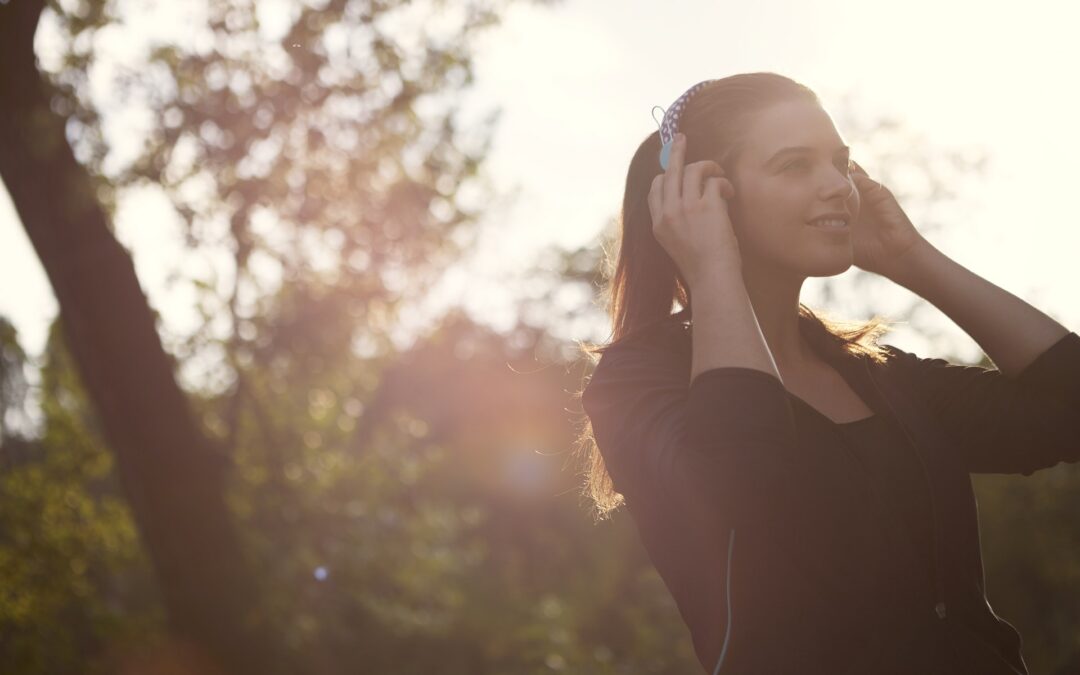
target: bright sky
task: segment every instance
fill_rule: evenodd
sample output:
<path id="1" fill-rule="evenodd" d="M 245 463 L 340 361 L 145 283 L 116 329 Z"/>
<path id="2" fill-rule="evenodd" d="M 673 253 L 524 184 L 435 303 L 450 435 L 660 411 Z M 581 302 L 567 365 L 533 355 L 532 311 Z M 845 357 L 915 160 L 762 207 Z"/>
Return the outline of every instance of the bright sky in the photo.
<path id="1" fill-rule="evenodd" d="M 1053 315 L 1073 330 L 1080 326 L 1080 305 L 1067 292 L 1080 288 L 1080 218 L 1073 208 L 1080 150 L 1080 98 L 1074 93 L 1075 65 L 1080 62 L 1080 42 L 1072 35 L 1080 17 L 1076 4 L 1039 0 L 1023 4 L 910 0 L 902 5 L 862 0 L 762 0 L 742 3 L 683 0 L 632 4 L 622 0 L 568 0 L 552 10 L 518 5 L 478 46 L 475 83 L 467 108 L 480 114 L 498 105 L 504 109 L 487 170 L 502 191 L 520 190 L 517 201 L 491 214 L 477 257 L 430 295 L 430 310 L 460 299 L 474 315 L 498 325 L 507 322 L 516 296 L 503 280 L 517 268 L 532 265 L 538 248 L 553 243 L 574 247 L 590 241 L 617 212 L 628 161 L 639 142 L 656 126 L 650 111 L 655 104 L 665 108 L 692 83 L 740 72 L 769 70 L 788 75 L 818 91 L 828 109 L 846 94 L 855 93 L 860 116 L 896 116 L 936 149 L 983 148 L 991 157 L 989 173 L 962 195 L 965 207 L 943 229 L 926 236 L 961 264 Z M 37 355 L 57 307 L 43 273 L 4 192 L 0 191 L 0 313 L 16 321 L 24 348 Z M 170 218 L 161 201 L 145 193 L 128 205 L 117 227 L 121 238 L 134 252 L 140 280 L 169 325 L 182 333 L 193 318 L 190 294 L 163 292 L 165 269 L 176 264 Z M 941 329 L 954 338 L 949 350 L 978 359 L 978 347 L 943 316 Z M 918 336 L 899 333 L 894 345 L 931 352 Z M 907 292 L 898 288 L 896 297 L 881 297 L 881 313 L 900 306 Z M 852 155 L 874 176 L 878 167 L 855 146 Z M 815 279 L 808 280 L 804 300 L 814 305 Z"/>

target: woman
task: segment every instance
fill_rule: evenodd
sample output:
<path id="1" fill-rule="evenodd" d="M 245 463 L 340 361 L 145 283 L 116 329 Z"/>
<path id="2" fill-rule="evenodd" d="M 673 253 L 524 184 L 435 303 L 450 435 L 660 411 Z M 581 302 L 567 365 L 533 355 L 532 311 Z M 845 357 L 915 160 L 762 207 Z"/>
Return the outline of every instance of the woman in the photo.
<path id="1" fill-rule="evenodd" d="M 659 133 L 650 134 L 633 157 L 626 183 L 618 261 L 608 289 L 613 335 L 608 345 L 590 349 L 601 355 L 581 399 L 589 421 L 582 439 L 591 450 L 588 489 L 603 516 L 625 501 L 652 561 L 676 600 L 702 666 L 710 673 L 977 673 L 984 675 L 1027 673 L 1018 633 L 992 611 L 985 597 L 976 506 L 969 473 L 1022 473 L 1080 460 L 1080 431 L 1072 419 L 1080 404 L 1080 337 L 1033 307 L 952 261 L 921 236 L 889 191 L 858 167 L 813 91 L 776 73 L 750 73 L 699 83 L 671 107 L 661 130 L 682 132 L 663 152 Z M 990 370 L 922 357 L 876 341 L 885 328 L 876 320 L 854 329 L 821 319 L 798 299 L 805 278 L 840 274 L 852 265 L 886 277 L 933 303 L 970 334 L 998 366 Z"/>

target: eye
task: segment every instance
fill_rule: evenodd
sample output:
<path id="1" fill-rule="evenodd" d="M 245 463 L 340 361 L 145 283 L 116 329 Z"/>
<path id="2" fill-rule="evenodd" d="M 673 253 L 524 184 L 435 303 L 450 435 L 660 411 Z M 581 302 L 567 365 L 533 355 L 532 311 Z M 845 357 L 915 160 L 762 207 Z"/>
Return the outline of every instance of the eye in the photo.
<path id="1" fill-rule="evenodd" d="M 807 165 L 806 164 L 806 159 L 800 158 L 790 162 L 783 167 L 783 170 Z M 842 160 L 841 167 L 840 165 L 841 170 L 850 173 L 853 169 L 852 159 L 848 158 L 846 160 Z"/>

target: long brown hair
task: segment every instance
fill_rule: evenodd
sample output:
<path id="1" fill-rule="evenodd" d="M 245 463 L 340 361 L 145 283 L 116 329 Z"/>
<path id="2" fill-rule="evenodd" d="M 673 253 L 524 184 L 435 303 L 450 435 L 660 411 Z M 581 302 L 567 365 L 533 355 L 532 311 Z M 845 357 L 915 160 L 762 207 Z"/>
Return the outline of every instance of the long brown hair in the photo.
<path id="1" fill-rule="evenodd" d="M 612 328 L 607 344 L 579 342 L 579 347 L 594 366 L 606 349 L 662 325 L 691 318 L 689 289 L 673 260 L 653 235 L 647 196 L 654 177 L 662 171 L 657 160 L 662 146 L 658 132 L 653 132 L 641 143 L 631 161 L 626 179 L 616 251 L 605 250 L 604 268 L 606 283 L 602 296 Z M 744 136 L 754 115 L 775 104 L 792 100 L 807 100 L 821 105 L 817 95 L 806 86 L 771 71 L 739 74 L 714 81 L 696 93 L 682 113 L 679 130 L 687 136 L 685 164 L 715 158 L 728 176 L 744 147 Z M 877 341 L 889 328 L 889 321 L 879 315 L 866 322 L 844 321 L 799 303 L 799 326 L 801 334 L 816 351 L 832 353 L 842 358 L 867 358 L 880 363 L 886 359 Z M 624 502 L 622 495 L 615 491 L 592 432 L 591 423 L 586 416 L 573 453 L 584 461 L 584 495 L 592 502 L 597 520 L 605 519 Z"/>

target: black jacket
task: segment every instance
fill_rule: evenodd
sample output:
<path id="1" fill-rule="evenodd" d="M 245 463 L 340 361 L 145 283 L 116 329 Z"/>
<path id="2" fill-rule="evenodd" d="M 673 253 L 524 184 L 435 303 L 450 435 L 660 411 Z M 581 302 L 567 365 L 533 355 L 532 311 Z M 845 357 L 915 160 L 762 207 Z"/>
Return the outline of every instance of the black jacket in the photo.
<path id="1" fill-rule="evenodd" d="M 690 325 L 673 319 L 603 353 L 583 393 L 582 403 L 615 489 L 622 494 L 648 554 L 674 598 L 705 672 L 745 675 L 761 673 L 890 673 L 895 630 L 878 612 L 871 589 L 881 582 L 860 554 L 876 525 L 862 506 L 870 497 L 848 455 L 829 447 L 829 420 L 787 392 L 776 377 L 751 368 L 723 367 L 701 372 L 689 387 L 691 363 Z M 925 471 L 933 506 L 935 603 L 925 611 L 926 623 L 980 675 L 1027 673 L 1018 632 L 992 610 L 985 596 L 976 502 L 969 473 L 1018 473 L 1026 476 L 1060 462 L 1080 462 L 1080 337 L 1074 331 L 1052 346 L 1014 379 L 999 371 L 918 356 L 886 344 L 888 363 L 825 357 L 874 411 L 899 423 Z"/>

